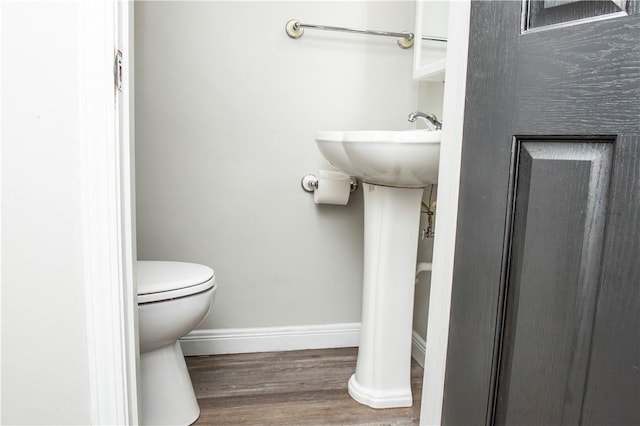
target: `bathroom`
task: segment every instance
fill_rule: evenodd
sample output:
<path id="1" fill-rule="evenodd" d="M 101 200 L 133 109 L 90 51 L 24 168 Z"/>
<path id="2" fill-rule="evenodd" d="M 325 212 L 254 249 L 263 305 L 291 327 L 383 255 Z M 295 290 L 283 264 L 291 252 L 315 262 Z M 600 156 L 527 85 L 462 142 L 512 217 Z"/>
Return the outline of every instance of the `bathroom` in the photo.
<path id="1" fill-rule="evenodd" d="M 14 422 L 59 418 L 63 424 L 100 412 L 104 419 L 135 419 L 136 365 L 136 319 L 130 258 L 187 261 L 212 266 L 219 286 L 210 316 L 183 341 L 186 355 L 358 346 L 361 314 L 363 247 L 363 189 L 353 192 L 347 205 L 317 205 L 300 184 L 303 175 L 331 168 L 313 143 L 316 132 L 325 129 L 414 129 L 406 117 L 416 109 L 442 116 L 443 76 L 420 83 L 413 79 L 414 49 L 401 49 L 394 38 L 308 30 L 300 40 L 286 35 L 285 24 L 292 17 L 312 23 L 396 31 L 415 30 L 416 2 L 121 2 L 119 25 L 128 28 L 130 45 L 121 45 L 130 79 L 121 99 L 121 115 L 115 129 L 130 129 L 131 152 L 113 150 L 100 128 L 114 128 L 114 117 L 86 112 L 91 121 L 71 113 L 109 100 L 97 81 L 104 69 L 92 54 L 109 51 L 109 19 L 115 18 L 107 3 L 9 3 L 1 8 L 6 34 L 2 56 L 26 63 L 19 70 L 6 66 L 4 76 L 20 84 L 5 87 L 5 97 L 12 102 L 5 129 L 10 137 L 38 141 L 56 137 L 56 150 L 46 144 L 37 148 L 50 154 L 32 159 L 29 144 L 11 144 L 4 151 L 5 182 L 3 216 L 22 224 L 4 232 L 7 248 L 21 240 L 52 249 L 42 254 L 41 261 L 55 270 L 56 282 L 65 282 L 63 294 L 50 287 L 43 288 L 39 298 L 30 298 L 19 284 L 19 265 L 36 261 L 34 254 L 13 249 L 4 258 L 5 300 L 22 300 L 2 308 L 4 318 L 21 318 L 19 327 L 3 327 L 3 336 L 31 336 L 44 324 L 67 332 L 29 343 L 20 338 L 22 350 L 3 352 L 3 383 L 15 384 L 5 400 L 3 419 Z M 423 363 L 430 273 L 418 275 L 412 352 L 418 363 Z M 47 347 L 49 362 L 28 378 L 10 375 L 7 365 L 36 364 L 40 345 Z M 430 262 L 433 238 L 420 239 L 418 261 Z M 51 206 L 40 216 L 26 216 L 20 213 L 36 203 Z M 33 381 L 61 384 L 53 394 L 42 384 L 36 392 L 28 388 Z M 70 72 L 44 65 L 53 62 L 77 64 Z M 124 200 L 118 211 L 110 204 L 117 193 Z M 124 354 L 120 361 L 101 356 L 112 351 Z M 79 136 L 100 142 L 85 146 L 76 142 Z M 107 254 L 104 246 L 121 252 L 122 258 Z M 11 197 L 13 185 L 20 188 L 21 198 Z M 126 210 L 137 213 L 129 223 Z M 25 162 L 29 168 L 10 167 Z"/>
<path id="2" fill-rule="evenodd" d="M 299 183 L 303 175 L 330 168 L 313 143 L 316 131 L 343 129 L 412 129 L 406 116 L 415 109 L 435 113 L 444 123 L 437 194 L 437 236 L 419 241 L 417 262 L 433 261 L 433 274 L 421 273 L 415 289 L 413 356 L 425 362 L 421 424 L 479 424 L 502 410 L 487 405 L 503 384 L 496 381 L 502 328 L 515 315 L 505 287 L 503 255 L 552 255 L 525 277 L 534 289 L 551 282 L 551 299 L 520 304 L 520 308 L 548 307 L 563 315 L 566 306 L 587 306 L 579 317 L 592 319 L 548 336 L 561 322 L 545 311 L 530 311 L 528 325 L 543 325 L 541 335 L 519 340 L 535 349 L 522 351 L 520 375 L 539 370 L 560 378 L 552 369 L 534 370 L 529 365 L 549 358 L 535 351 L 569 347 L 563 342 L 593 339 L 594 357 L 579 358 L 573 378 L 589 374 L 589 382 L 572 381 L 573 391 L 584 392 L 589 415 L 603 423 L 638 424 L 637 314 L 638 246 L 640 195 L 638 139 L 640 46 L 637 2 L 610 2 L 607 19 L 579 20 L 579 24 L 529 30 L 521 37 L 521 2 L 450 2 L 447 60 L 433 69 L 415 62 L 415 49 L 401 50 L 392 38 L 308 30 L 300 40 L 287 37 L 284 27 L 289 18 L 312 24 L 419 32 L 421 7 L 438 2 L 140 2 L 0 2 L 2 106 L 2 424 L 138 424 L 139 362 L 136 289 L 132 259 L 173 259 L 213 266 L 220 287 L 209 318 L 183 340 L 187 354 L 269 351 L 357 345 L 362 289 L 363 192 L 355 190 L 346 206 L 316 205 Z M 545 196 L 567 191 L 553 202 L 538 200 L 548 214 L 531 216 L 532 235 L 544 244 L 519 244 L 519 233 L 505 232 L 505 223 L 520 230 L 519 205 L 513 201 L 519 171 L 512 162 L 532 147 L 582 155 L 601 166 L 604 177 L 591 186 L 574 159 L 554 163 L 567 173 L 534 175 Z M 602 211 L 585 234 L 592 257 L 566 246 L 574 227 L 547 227 L 586 211 Z M 572 264 L 603 280 L 588 279 L 587 304 L 574 304 Z M 598 76 L 603 69 L 616 81 L 584 103 L 583 76 Z M 548 2 L 534 2 L 544 16 L 608 2 Z M 114 91 L 114 41 L 119 34 L 123 58 L 124 92 Z M 542 44 L 542 50 L 518 60 L 513 46 L 486 48 L 515 40 Z M 535 395 L 549 380 L 525 380 L 513 374 L 514 382 Z M 533 102 L 513 106 L 518 97 L 530 100 L 539 93 L 555 101 L 544 108 Z M 577 77 L 575 96 L 546 87 L 563 87 L 560 79 Z M 423 27 L 433 28 L 447 20 L 437 13 L 423 15 Z M 580 61 L 580 54 L 613 45 L 620 49 Z M 564 401 L 568 387 L 555 382 L 553 401 Z M 614 37 L 619 43 L 592 43 L 589 34 Z M 523 63 L 521 70 L 502 75 L 496 67 Z M 484 82 L 498 78 L 497 86 L 483 94 Z M 504 120 L 514 111 L 519 114 L 510 128 Z M 527 139 L 520 135 L 542 135 L 542 141 Z M 494 141 L 509 141 L 498 148 L 487 146 Z M 526 80 L 502 84 L 515 76 Z M 590 201 L 605 199 L 593 209 Z M 580 198 L 594 189 L 597 196 Z"/>
<path id="3" fill-rule="evenodd" d="M 406 120 L 412 110 L 428 111 L 442 117 L 443 73 L 429 81 L 414 81 L 414 49 L 401 49 L 393 38 L 306 29 L 301 39 L 288 38 L 284 25 L 293 18 L 319 24 L 400 31 L 415 28 L 416 2 L 212 2 L 141 2 L 135 4 L 135 69 L 136 223 L 138 259 L 145 260 L 167 259 L 205 264 L 214 268 L 218 286 L 212 312 L 196 330 L 181 340 L 185 355 L 198 355 L 357 346 L 362 309 L 363 245 L 363 188 L 353 192 L 347 205 L 315 205 L 312 196 L 301 189 L 300 180 L 306 174 L 332 168 L 319 152 L 313 140 L 318 130 L 347 129 L 377 129 L 402 130 L 424 125 Z M 421 365 L 424 355 L 430 273 L 418 274 L 412 353 Z M 419 239 L 419 262 L 430 262 L 433 237 Z M 424 198 L 425 204 L 435 201 L 437 188 L 428 187 Z M 422 214 L 422 229 L 428 228 L 427 214 Z M 433 35 L 447 35 L 442 24 Z M 441 11 L 441 21 L 446 22 L 446 10 Z"/>
<path id="4" fill-rule="evenodd" d="M 135 7 L 135 91 L 137 247 L 139 260 L 169 259 L 195 262 L 213 266 L 219 284 L 215 308 L 200 327 L 198 346 L 210 345 L 212 351 L 226 351 L 213 335 L 232 328 L 240 339 L 244 329 L 254 335 L 262 328 L 271 335 L 292 328 L 304 333 L 304 327 L 332 326 L 338 340 L 346 338 L 361 317 L 363 245 L 363 211 L 362 190 L 354 191 L 346 206 L 316 205 L 299 184 L 303 175 L 331 168 L 314 144 L 316 131 L 338 129 L 409 129 L 417 126 L 407 121 L 408 114 L 418 108 L 442 116 L 442 82 L 417 82 L 413 80 L 413 49 L 400 49 L 393 38 L 307 30 L 301 39 L 288 38 L 283 27 L 291 17 L 329 25 L 402 30 L 414 27 L 415 2 L 215 2 L 140 2 Z M 419 277 L 415 330 L 425 339 L 428 273 Z M 431 239 L 420 240 L 421 261 L 430 261 Z M 333 345 L 329 336 L 324 344 Z"/>

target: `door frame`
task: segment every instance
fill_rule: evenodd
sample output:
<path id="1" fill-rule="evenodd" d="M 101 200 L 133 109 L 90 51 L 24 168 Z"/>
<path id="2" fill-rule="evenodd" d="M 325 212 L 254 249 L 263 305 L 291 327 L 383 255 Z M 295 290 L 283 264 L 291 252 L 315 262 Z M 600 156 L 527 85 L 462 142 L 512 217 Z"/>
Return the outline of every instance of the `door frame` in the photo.
<path id="1" fill-rule="evenodd" d="M 129 24 L 134 5 L 126 1 L 77 1 L 78 60 L 79 136 L 82 154 L 81 158 L 82 200 L 83 269 L 87 323 L 87 345 L 92 424 L 138 424 L 138 389 L 139 363 L 136 289 L 133 274 L 133 264 L 135 257 L 131 160 L 132 144 L 128 117 L 129 89 L 126 79 L 121 94 L 114 89 L 114 61 L 119 39 L 126 50 L 122 46 L 124 66 L 128 66 Z"/>
<path id="2" fill-rule="evenodd" d="M 446 79 L 443 108 L 443 125 L 438 182 L 437 232 L 434 239 L 433 264 L 429 304 L 420 425 L 441 425 L 449 332 L 450 313 L 457 223 L 459 190 L 462 150 L 469 37 L 471 0 L 458 0 L 450 2 L 446 67 Z"/>
<path id="3" fill-rule="evenodd" d="M 130 80 L 125 82 L 121 96 L 123 108 L 120 115 L 113 109 L 117 101 L 113 86 L 113 69 L 114 51 L 119 40 L 128 77 L 134 73 L 128 63 L 132 55 L 133 3 L 121 0 L 79 1 L 78 38 L 80 139 L 83 145 L 83 200 L 84 270 L 86 287 L 87 331 L 93 424 L 139 424 L 139 362 L 136 290 L 133 268 L 135 258 L 135 225 L 133 201 L 133 123 L 129 122 L 132 94 Z M 448 340 L 449 320 L 457 219 L 470 14 L 470 0 L 452 1 L 448 27 L 457 29 L 448 33 L 447 84 L 445 88 L 443 118 L 444 123 L 440 162 L 438 211 L 438 233 L 434 241 L 434 253 L 420 425 L 441 424 Z"/>

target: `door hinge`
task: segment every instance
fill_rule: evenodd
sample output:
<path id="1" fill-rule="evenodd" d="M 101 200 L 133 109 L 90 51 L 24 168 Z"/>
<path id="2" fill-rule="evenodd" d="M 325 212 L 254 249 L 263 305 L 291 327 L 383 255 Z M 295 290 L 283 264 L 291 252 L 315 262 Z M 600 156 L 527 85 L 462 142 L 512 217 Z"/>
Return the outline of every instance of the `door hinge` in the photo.
<path id="1" fill-rule="evenodd" d="M 114 84 L 118 91 L 122 91 L 123 85 L 123 56 L 121 51 L 117 50 L 115 57 L 114 64 Z"/>

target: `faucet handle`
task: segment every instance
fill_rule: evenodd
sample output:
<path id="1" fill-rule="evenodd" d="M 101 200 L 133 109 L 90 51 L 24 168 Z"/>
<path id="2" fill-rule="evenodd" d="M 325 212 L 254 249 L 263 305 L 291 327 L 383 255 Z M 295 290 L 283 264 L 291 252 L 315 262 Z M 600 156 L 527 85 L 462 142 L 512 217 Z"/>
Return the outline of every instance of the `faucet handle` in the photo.
<path id="1" fill-rule="evenodd" d="M 442 128 L 442 124 L 434 114 L 430 113 L 425 113 L 418 111 L 414 111 L 409 114 L 408 119 L 409 122 L 414 122 L 418 118 L 422 118 L 424 119 L 437 130 L 439 130 Z"/>

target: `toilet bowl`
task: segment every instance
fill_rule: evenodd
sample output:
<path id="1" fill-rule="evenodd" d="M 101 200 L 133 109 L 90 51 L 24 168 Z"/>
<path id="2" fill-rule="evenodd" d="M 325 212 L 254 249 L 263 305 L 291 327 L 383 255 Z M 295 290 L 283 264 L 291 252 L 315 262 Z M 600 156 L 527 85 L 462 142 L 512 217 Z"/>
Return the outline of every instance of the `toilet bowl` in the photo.
<path id="1" fill-rule="evenodd" d="M 211 268 L 203 265 L 180 262 L 150 261 L 137 261 L 138 313 L 140 353 L 141 407 L 140 419 L 142 425 L 189 425 L 197 420 L 200 411 L 178 339 L 184 336 L 196 327 L 208 314 L 217 288 L 214 272 Z"/>

